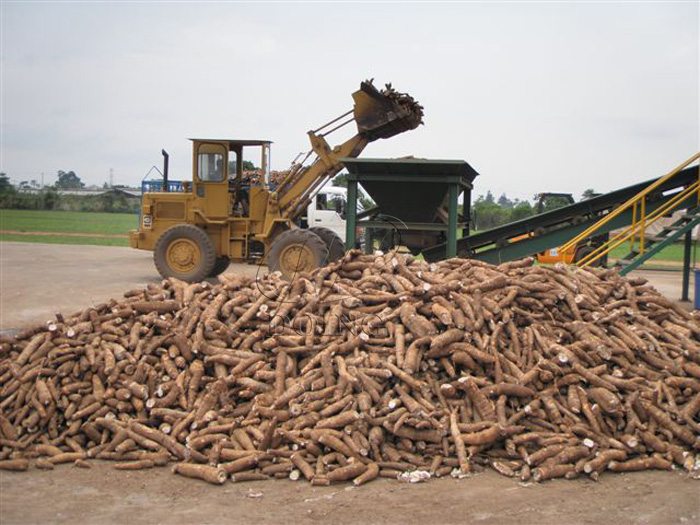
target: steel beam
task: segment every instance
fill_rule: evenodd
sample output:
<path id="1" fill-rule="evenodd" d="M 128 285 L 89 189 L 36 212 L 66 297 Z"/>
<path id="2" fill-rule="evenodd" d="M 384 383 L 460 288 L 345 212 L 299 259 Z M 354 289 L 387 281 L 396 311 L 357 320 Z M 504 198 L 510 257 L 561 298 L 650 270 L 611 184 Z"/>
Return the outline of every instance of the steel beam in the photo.
<path id="1" fill-rule="evenodd" d="M 684 244 L 683 275 L 682 278 L 682 292 L 681 301 L 689 301 L 689 288 L 690 274 L 691 258 L 692 236 L 692 227 L 685 233 Z"/>
<path id="2" fill-rule="evenodd" d="M 357 184 L 358 184 L 356 180 L 348 180 L 347 195 L 346 226 L 346 248 L 350 249 L 354 248 L 356 241 L 355 234 L 356 230 L 357 198 L 358 191 Z"/>
<path id="3" fill-rule="evenodd" d="M 448 223 L 446 252 L 447 258 L 452 258 L 457 256 L 457 231 L 458 209 L 458 200 L 459 188 L 457 183 L 452 183 L 449 185 L 448 204 Z"/>

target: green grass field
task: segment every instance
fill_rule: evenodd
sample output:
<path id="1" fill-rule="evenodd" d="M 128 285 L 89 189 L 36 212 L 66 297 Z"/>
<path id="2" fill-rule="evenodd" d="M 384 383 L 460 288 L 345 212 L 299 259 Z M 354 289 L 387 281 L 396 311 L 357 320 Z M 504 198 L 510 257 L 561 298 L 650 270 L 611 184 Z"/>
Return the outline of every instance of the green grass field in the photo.
<path id="1" fill-rule="evenodd" d="M 99 234 L 125 234 L 131 229 L 138 228 L 138 214 L 102 213 L 57 211 L 14 210 L 1 209 L 0 214 L 0 230 L 12 230 L 26 232 L 53 232 Z"/>
<path id="2" fill-rule="evenodd" d="M 662 250 L 657 254 L 653 256 L 650 260 L 655 261 L 659 261 L 681 263 L 683 262 L 684 250 L 683 244 L 675 244 L 667 247 Z M 616 260 L 625 257 L 630 251 L 630 243 L 624 243 L 612 250 L 609 257 Z M 695 243 L 695 247 L 697 250 L 697 243 Z M 692 259 L 692 251 L 691 253 L 691 261 Z"/>
<path id="3" fill-rule="evenodd" d="M 56 211 L 15 210 L 1 209 L 0 214 L 0 230 L 5 233 L 0 233 L 0 241 L 11 241 L 58 244 L 64 244 L 122 246 L 128 246 L 127 232 L 138 227 L 138 214 L 99 213 Z M 47 235 L 39 235 L 34 232 L 50 233 Z"/>
<path id="4" fill-rule="evenodd" d="M 0 231 L 13 233 L 0 233 L 0 241 L 6 241 L 63 244 L 121 246 L 128 246 L 127 232 L 138 227 L 138 214 L 132 214 L 52 211 L 18 210 L 0 209 Z M 676 244 L 666 248 L 652 258 L 653 262 L 668 262 L 680 264 L 683 260 L 683 244 Z M 610 259 L 616 260 L 625 256 L 629 251 L 629 244 L 625 243 L 611 252 Z M 49 233 L 46 235 L 38 235 L 32 232 Z"/>

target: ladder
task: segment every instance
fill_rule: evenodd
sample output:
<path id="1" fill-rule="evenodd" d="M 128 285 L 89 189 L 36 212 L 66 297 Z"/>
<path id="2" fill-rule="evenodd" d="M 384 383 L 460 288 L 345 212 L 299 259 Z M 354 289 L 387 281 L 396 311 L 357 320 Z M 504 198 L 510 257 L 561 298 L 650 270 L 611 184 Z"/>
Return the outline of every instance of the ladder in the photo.
<path id="1" fill-rule="evenodd" d="M 630 253 L 619 262 L 623 265 L 619 273 L 624 275 L 644 262 L 664 248 L 671 244 L 700 223 L 700 177 L 684 185 L 683 189 L 658 207 L 647 206 L 663 184 L 678 175 L 682 170 L 700 159 L 700 153 L 696 153 L 678 167 L 654 182 L 591 226 L 570 240 L 559 249 L 563 251 L 604 229 L 605 225 L 622 214 L 631 212 L 632 218 L 629 225 L 578 262 L 578 266 L 585 267 L 590 266 L 608 254 L 612 250 L 626 242 L 630 242 Z M 664 227 L 657 236 L 646 235 L 646 228 L 661 218 L 669 216 L 680 209 L 686 209 L 685 213 L 672 225 Z"/>
<path id="2" fill-rule="evenodd" d="M 677 242 L 688 232 L 692 231 L 696 226 L 700 225 L 700 207 L 696 207 L 695 209 L 689 210 L 678 218 L 673 224 L 663 227 L 661 231 L 655 235 L 646 235 L 646 240 L 644 252 L 638 247 L 631 249 L 629 253 L 616 263 L 621 266 L 619 273 L 624 275 L 636 268 L 668 246 Z"/>

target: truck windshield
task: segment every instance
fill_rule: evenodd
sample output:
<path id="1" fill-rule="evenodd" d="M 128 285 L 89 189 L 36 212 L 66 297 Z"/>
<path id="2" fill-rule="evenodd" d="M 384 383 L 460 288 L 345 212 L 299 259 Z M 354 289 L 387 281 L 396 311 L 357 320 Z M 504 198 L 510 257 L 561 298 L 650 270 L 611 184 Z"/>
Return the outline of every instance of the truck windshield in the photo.
<path id="1" fill-rule="evenodd" d="M 327 207 L 327 209 L 333 210 L 340 214 L 340 215 L 344 215 L 347 207 L 347 203 L 344 196 L 340 195 L 333 195 L 329 201 Z"/>

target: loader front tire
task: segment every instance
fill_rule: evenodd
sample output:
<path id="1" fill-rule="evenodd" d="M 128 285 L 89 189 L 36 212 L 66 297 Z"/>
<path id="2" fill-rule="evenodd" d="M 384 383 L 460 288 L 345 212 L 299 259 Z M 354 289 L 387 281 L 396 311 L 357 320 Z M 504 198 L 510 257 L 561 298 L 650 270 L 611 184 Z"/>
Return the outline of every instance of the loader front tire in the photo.
<path id="1" fill-rule="evenodd" d="M 211 275 L 215 267 L 217 259 L 214 246 L 208 235 L 201 229 L 191 224 L 181 224 L 170 228 L 157 240 L 154 252 L 154 261 L 157 269 L 162 277 L 166 279 L 172 277 L 190 283 L 202 281 Z"/>
<path id="2" fill-rule="evenodd" d="M 307 229 L 319 236 L 326 245 L 329 253 L 326 264 L 337 261 L 345 255 L 345 244 L 338 234 L 328 228 L 322 227 L 312 227 Z"/>
<path id="3" fill-rule="evenodd" d="M 316 268 L 324 266 L 328 262 L 329 252 L 325 243 L 317 234 L 309 230 L 301 229 L 292 229 L 284 232 L 277 236 L 266 257 L 269 272 L 280 271 L 285 279 L 292 281 L 299 272 L 311 272 Z"/>

